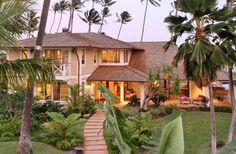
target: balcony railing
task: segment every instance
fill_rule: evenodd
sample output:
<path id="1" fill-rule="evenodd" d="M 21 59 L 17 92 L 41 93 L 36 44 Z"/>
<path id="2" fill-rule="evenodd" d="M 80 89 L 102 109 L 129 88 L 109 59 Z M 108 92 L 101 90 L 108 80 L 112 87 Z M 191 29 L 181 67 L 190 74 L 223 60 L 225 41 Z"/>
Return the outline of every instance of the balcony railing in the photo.
<path id="1" fill-rule="evenodd" d="M 69 64 L 64 64 L 66 63 L 62 64 L 53 64 L 54 68 L 54 72 L 56 76 L 65 76 L 69 75 Z"/>

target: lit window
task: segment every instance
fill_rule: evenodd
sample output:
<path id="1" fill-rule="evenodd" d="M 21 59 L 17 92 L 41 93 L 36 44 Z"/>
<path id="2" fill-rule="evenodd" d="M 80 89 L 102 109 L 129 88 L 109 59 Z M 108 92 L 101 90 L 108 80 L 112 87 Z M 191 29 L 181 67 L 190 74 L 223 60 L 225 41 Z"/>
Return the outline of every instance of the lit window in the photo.
<path id="1" fill-rule="evenodd" d="M 84 48 L 82 51 L 81 63 L 84 64 L 85 64 L 85 60 L 86 58 L 85 53 L 86 55 L 85 51 L 86 52 Z"/>
<path id="2" fill-rule="evenodd" d="M 124 50 L 124 63 L 127 63 L 128 61 L 128 50 Z"/>
<path id="3" fill-rule="evenodd" d="M 97 50 L 94 50 L 93 53 L 93 61 L 95 65 L 97 62 Z"/>
<path id="4" fill-rule="evenodd" d="M 120 61 L 120 51 L 116 50 L 102 50 L 102 62 L 105 63 L 119 63 Z"/>
<path id="5" fill-rule="evenodd" d="M 66 82 L 57 82 L 53 84 L 53 100 L 66 100 L 66 99 L 68 95 L 68 86 Z"/>
<path id="6" fill-rule="evenodd" d="M 67 59 L 68 59 L 67 54 L 67 52 L 65 51 L 63 51 L 59 49 L 53 49 L 51 50 L 47 49 L 43 55 L 44 56 L 47 58 L 53 58 L 54 63 L 57 65 L 58 65 L 66 63 Z"/>
<path id="7" fill-rule="evenodd" d="M 22 58 L 23 59 L 27 59 L 28 58 L 27 55 L 27 51 L 22 51 L 21 59 Z"/>

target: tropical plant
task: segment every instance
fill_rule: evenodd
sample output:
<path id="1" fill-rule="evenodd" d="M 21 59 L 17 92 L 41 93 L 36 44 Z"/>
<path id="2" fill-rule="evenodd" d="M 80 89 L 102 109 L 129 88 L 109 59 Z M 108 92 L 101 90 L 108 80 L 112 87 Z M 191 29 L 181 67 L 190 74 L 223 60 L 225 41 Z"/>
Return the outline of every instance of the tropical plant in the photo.
<path id="1" fill-rule="evenodd" d="M 54 14 L 53 15 L 53 19 L 51 27 L 49 31 L 49 35 L 50 34 L 54 25 L 56 17 L 57 12 L 60 10 L 60 5 L 57 1 L 57 3 L 55 3 L 52 5 L 52 9 Z"/>
<path id="2" fill-rule="evenodd" d="M 173 79 L 174 75 L 172 66 L 166 65 L 164 65 L 162 69 L 162 77 L 164 81 L 164 87 L 165 93 L 168 97 L 169 93 L 169 91 L 168 87 L 170 84 L 170 80 Z"/>
<path id="3" fill-rule="evenodd" d="M 119 149 L 121 154 L 130 154 L 134 148 L 132 148 L 132 143 L 128 142 L 130 141 L 130 136 L 126 134 L 127 132 L 125 129 L 126 124 L 127 126 L 126 119 L 122 113 L 118 108 L 114 107 L 114 103 L 116 99 L 115 95 L 114 95 L 105 87 L 101 85 L 100 84 L 99 89 L 106 97 L 107 104 L 104 104 L 104 110 L 106 118 L 105 123 L 106 121 L 106 127 L 112 131 L 115 138 L 115 142 Z"/>
<path id="4" fill-rule="evenodd" d="M 236 10 L 230 11 L 226 5 L 222 8 L 217 8 L 217 4 L 216 0 L 199 1 L 197 0 L 178 0 L 178 4 L 179 10 L 184 16 L 179 15 L 175 16 L 171 15 L 164 20 L 169 24 L 169 28 L 170 32 L 174 33 L 171 39 L 164 47 L 167 50 L 170 45 L 174 43 L 184 34 L 188 34 L 186 39 L 184 43 L 179 46 L 178 52 L 175 56 L 172 63 L 176 67 L 180 61 L 184 60 L 184 66 L 186 78 L 195 81 L 199 87 L 206 86 L 210 86 L 210 97 L 211 119 L 211 150 L 212 154 L 216 154 L 216 141 L 215 118 L 214 113 L 213 94 L 211 82 L 215 81 L 217 71 L 226 66 L 230 65 L 231 61 L 232 61 L 228 55 L 228 53 L 232 53 L 233 49 L 232 46 L 232 42 L 234 42 L 236 34 L 234 33 L 234 29 L 235 23 L 232 18 L 235 16 Z"/>
<path id="5" fill-rule="evenodd" d="M 73 128 L 80 122 L 79 116 L 80 118 L 80 115 L 78 114 L 71 114 L 67 117 L 64 117 L 64 115 L 60 113 L 54 112 L 47 112 L 48 116 L 52 118 L 52 121 L 47 122 L 42 125 L 43 127 L 47 129 L 46 137 L 45 135 L 44 138 L 46 138 L 48 143 L 55 145 L 59 148 L 65 150 L 69 150 L 81 143 L 81 141 L 82 137 L 77 134 L 77 130 Z M 51 140 L 50 138 L 51 136 Z"/>
<path id="6" fill-rule="evenodd" d="M 33 10 L 31 10 L 27 12 L 27 19 L 26 17 L 27 25 L 26 29 L 27 33 L 27 37 L 29 37 L 27 38 L 34 37 L 34 35 L 32 33 L 38 30 L 38 26 L 39 20 L 40 17 L 36 16 L 38 14 Z"/>
<path id="7" fill-rule="evenodd" d="M 88 24 L 88 28 L 89 26 L 88 30 L 89 34 L 91 32 L 91 28 L 92 24 L 100 24 L 101 20 L 100 14 L 93 8 L 91 10 L 84 12 L 84 18 L 80 16 L 79 16 L 81 20 Z"/>
<path id="8" fill-rule="evenodd" d="M 159 2 L 162 0 L 141 0 L 141 2 L 146 1 L 146 5 L 144 15 L 143 24 L 141 38 L 141 43 L 143 40 L 143 38 L 145 26 L 146 19 L 148 7 L 149 2 L 150 3 L 154 6 L 156 7 L 161 5 L 160 4 Z"/>
<path id="9" fill-rule="evenodd" d="M 129 12 L 125 11 L 123 11 L 120 15 L 116 14 L 117 18 L 117 22 L 121 23 L 120 24 L 120 26 L 117 38 L 118 40 L 121 32 L 121 30 L 124 24 L 126 24 L 132 20 L 132 18 Z"/>
<path id="10" fill-rule="evenodd" d="M 100 3 L 102 1 L 100 0 L 91 0 L 92 2 L 92 9 L 94 9 L 95 3 Z"/>
<path id="11" fill-rule="evenodd" d="M 19 142 L 17 152 L 17 154 L 28 154 L 32 153 L 30 126 L 31 120 L 31 114 L 33 98 L 34 86 L 34 81 L 40 80 L 40 79 L 44 82 L 48 81 L 49 82 L 53 80 L 54 78 L 54 73 L 53 68 L 51 64 L 51 59 L 50 62 L 46 63 L 42 60 L 43 63 L 37 67 L 32 68 L 32 64 L 30 65 L 23 65 L 24 67 L 21 65 L 15 66 L 15 68 L 11 66 L 11 67 L 13 71 L 9 72 L 12 74 L 12 79 L 15 79 L 16 77 L 20 78 L 25 75 L 29 74 L 29 77 L 24 79 L 27 80 L 27 87 L 25 93 L 25 100 L 23 112 L 21 129 Z M 47 1 L 44 1 L 39 28 L 34 52 L 34 58 L 36 59 L 31 60 L 31 63 L 37 62 L 35 63 L 38 64 L 40 59 L 40 52 L 42 49 L 43 38 L 45 33 L 45 29 L 47 21 L 48 13 L 50 4 L 50 0 L 45 0 Z M 22 74 L 22 68 L 31 69 Z M 19 61 L 15 61 L 18 62 L 20 65 Z"/>
<path id="12" fill-rule="evenodd" d="M 62 18 L 64 11 L 66 11 L 68 9 L 68 5 L 69 6 L 67 1 L 65 0 L 61 0 L 59 3 L 59 7 L 60 17 L 58 25 L 56 32 L 58 32 L 61 25 Z"/>
<path id="13" fill-rule="evenodd" d="M 106 18 L 110 16 L 111 16 L 109 7 L 116 3 L 116 1 L 110 0 L 101 0 L 101 4 L 103 8 L 101 12 L 101 16 L 102 20 L 101 18 L 101 23 L 100 27 L 98 31 L 98 33 L 101 33 L 102 31 L 102 27 L 103 29 L 104 21 L 106 23 L 105 17 Z"/>
<path id="14" fill-rule="evenodd" d="M 153 133 L 152 138 L 152 140 L 148 142 L 148 145 L 150 146 L 143 146 L 146 148 L 154 152 L 154 153 L 161 154 L 169 153 L 172 154 L 176 153 L 180 154 L 184 154 L 184 139 L 183 128 L 182 119 L 181 117 L 182 113 L 176 110 L 172 113 L 170 122 L 166 124 L 163 128 L 156 128 Z"/>
<path id="15" fill-rule="evenodd" d="M 68 2 L 68 6 L 70 13 L 68 25 L 68 31 L 71 32 L 72 32 L 73 28 L 74 16 L 75 11 L 79 11 L 84 5 L 84 1 L 78 0 L 71 0 L 69 1 Z"/>

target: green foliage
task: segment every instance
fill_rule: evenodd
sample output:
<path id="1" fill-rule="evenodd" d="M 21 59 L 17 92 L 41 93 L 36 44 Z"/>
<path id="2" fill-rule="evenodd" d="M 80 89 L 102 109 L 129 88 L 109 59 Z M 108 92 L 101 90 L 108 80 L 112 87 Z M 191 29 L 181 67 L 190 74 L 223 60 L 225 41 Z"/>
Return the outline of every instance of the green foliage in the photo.
<path id="1" fill-rule="evenodd" d="M 19 129 L 21 124 L 21 120 L 18 118 L 17 118 L 13 120 L 9 119 L 0 119 L 0 139 L 1 143 L 3 141 L 13 140 L 11 139 L 16 136 L 17 134 L 18 136 L 17 132 L 17 129 Z"/>
<path id="2" fill-rule="evenodd" d="M 137 96 L 136 94 L 135 94 L 131 96 L 129 101 L 128 104 L 128 105 L 135 106 L 139 106 L 140 104 L 140 100 Z"/>
<path id="3" fill-rule="evenodd" d="M 95 102 L 93 98 L 89 95 L 85 94 L 79 94 L 81 93 L 83 89 L 77 85 L 71 85 L 70 87 L 70 91 L 71 95 L 68 98 L 68 112 L 71 113 L 79 113 L 83 116 L 85 114 L 87 114 L 95 112 Z"/>
<path id="4" fill-rule="evenodd" d="M 115 142 L 119 149 L 121 154 L 128 154 L 132 152 L 131 146 L 132 148 L 132 146 L 130 142 L 128 142 L 129 140 L 129 136 L 125 133 L 127 132 L 125 129 L 126 123 L 126 119 L 122 113 L 118 108 L 114 107 L 114 103 L 116 99 L 115 95 L 112 94 L 108 89 L 101 85 L 100 84 L 99 89 L 106 97 L 106 101 L 108 102 L 104 105 L 104 110 L 106 118 L 106 125 L 113 133 L 115 140 Z"/>
<path id="5" fill-rule="evenodd" d="M 219 106 L 215 106 L 214 108 L 215 112 L 221 112 L 232 113 L 232 108 L 231 107 L 227 107 L 221 106 L 223 107 Z M 208 107 L 200 107 L 199 110 L 202 111 L 210 111 L 210 108 Z"/>
<path id="6" fill-rule="evenodd" d="M 151 149 L 158 154 L 173 153 L 183 154 L 184 152 L 184 141 L 183 130 L 182 119 L 181 117 L 182 113 L 176 110 L 172 113 L 170 122 L 165 125 L 162 130 L 161 136 L 159 139 L 158 130 L 155 130 L 153 136 L 152 141 L 149 142 L 149 145 L 152 145 L 148 148 Z"/>
<path id="7" fill-rule="evenodd" d="M 24 97 L 25 99 L 24 91 L 14 91 L 11 93 L 10 93 L 6 90 L 0 90 L 0 119 L 4 118 L 5 119 L 9 119 L 13 120 L 17 117 L 21 116 L 23 111 Z"/>
<path id="8" fill-rule="evenodd" d="M 172 113 L 175 108 L 176 110 L 176 106 L 174 105 L 168 105 L 164 106 L 160 106 L 156 108 L 152 108 L 151 107 L 150 112 L 154 118 L 158 118 L 163 117 Z"/>
<path id="9" fill-rule="evenodd" d="M 133 117 L 134 116 L 139 115 L 139 107 L 137 106 L 128 106 L 130 105 L 126 106 L 122 109 L 122 111 L 125 117 Z"/>
<path id="10" fill-rule="evenodd" d="M 34 102 L 32 108 L 32 115 L 31 113 L 32 119 L 32 129 L 35 130 L 33 129 L 38 129 L 42 123 L 43 124 L 44 122 L 48 122 L 51 118 L 48 116 L 47 112 L 52 112 L 63 113 L 64 110 L 62 108 L 62 104 L 61 106 L 58 102 L 54 102 L 52 101 L 48 100 L 44 103 Z"/>
<path id="11" fill-rule="evenodd" d="M 45 133 L 41 138 L 44 142 L 54 145 L 61 149 L 66 150 L 72 149 L 74 147 L 82 143 L 82 137 L 76 133 L 78 131 L 72 128 L 81 121 L 79 121 L 80 114 L 71 114 L 67 117 L 64 117 L 64 115 L 59 113 L 53 112 L 47 112 L 48 116 L 53 119 L 52 120 L 52 121 L 44 123 L 42 127 L 46 128 Z"/>

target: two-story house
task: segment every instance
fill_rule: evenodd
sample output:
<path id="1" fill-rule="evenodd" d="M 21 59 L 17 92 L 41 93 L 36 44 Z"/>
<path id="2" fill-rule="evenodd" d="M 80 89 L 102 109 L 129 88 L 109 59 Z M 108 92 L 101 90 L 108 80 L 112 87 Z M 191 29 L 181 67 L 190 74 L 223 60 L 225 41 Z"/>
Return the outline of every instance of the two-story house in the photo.
<path id="1" fill-rule="evenodd" d="M 40 56 L 53 57 L 53 66 L 55 71 L 56 81 L 52 84 L 46 84 L 38 83 L 35 89 L 35 94 L 42 100 L 50 99 L 56 101 L 65 101 L 69 93 L 69 85 L 75 84 L 79 84 L 85 87 L 85 92 L 91 95 L 96 99 L 104 98 L 98 89 L 98 84 L 103 84 L 111 90 L 117 97 L 117 102 L 125 102 L 130 96 L 130 92 L 134 91 L 139 98 L 143 100 L 145 93 L 145 81 L 150 70 L 155 70 L 159 67 L 160 68 L 164 65 L 170 65 L 173 57 L 177 51 L 177 47 L 173 46 L 168 52 L 164 52 L 162 47 L 166 42 L 125 42 L 115 39 L 103 34 L 89 33 L 72 33 L 64 32 L 51 35 L 45 36 L 43 43 L 43 49 Z M 11 60 L 22 58 L 31 58 L 33 54 L 36 38 L 27 39 L 21 40 L 18 47 L 15 47 L 15 51 L 8 54 L 6 59 Z M 183 67 L 178 67 L 177 72 L 183 80 L 182 81 L 181 90 L 192 98 L 197 97 L 199 94 L 208 95 L 208 88 L 199 89 L 193 82 L 184 80 Z"/>

